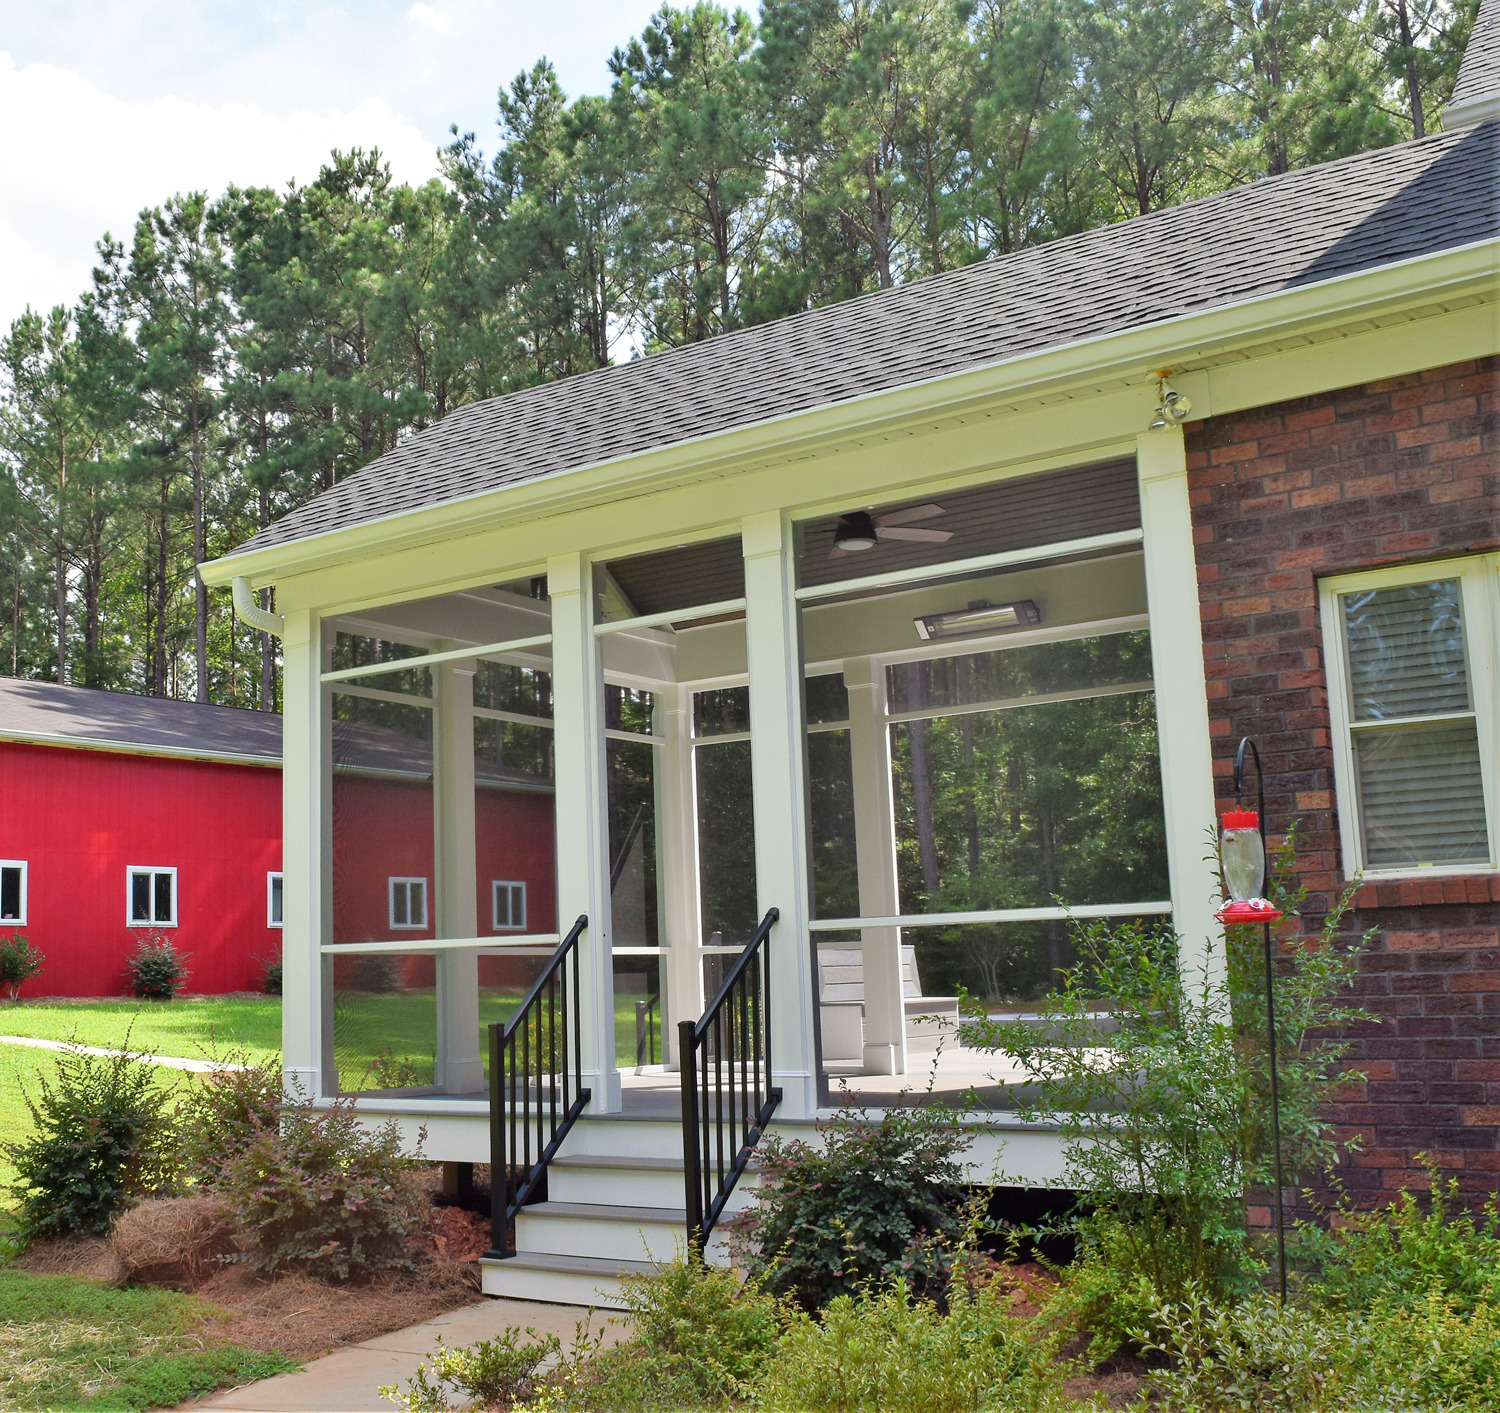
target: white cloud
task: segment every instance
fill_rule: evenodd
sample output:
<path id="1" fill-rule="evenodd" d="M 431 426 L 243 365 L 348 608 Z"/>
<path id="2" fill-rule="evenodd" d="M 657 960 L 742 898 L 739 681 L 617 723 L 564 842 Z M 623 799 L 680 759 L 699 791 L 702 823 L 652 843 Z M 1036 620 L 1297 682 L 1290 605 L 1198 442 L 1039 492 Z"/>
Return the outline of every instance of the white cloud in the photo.
<path id="1" fill-rule="evenodd" d="M 106 232 L 128 241 L 137 212 L 180 192 L 202 189 L 216 194 L 229 185 L 275 185 L 312 179 L 333 147 L 379 146 L 400 180 L 422 181 L 438 170 L 433 142 L 379 97 L 366 97 L 348 108 L 269 113 L 252 103 L 187 101 L 169 95 L 138 102 L 115 97 L 75 72 L 40 62 L 18 67 L 11 55 L 0 50 L 0 131 L 8 134 L 0 154 L 0 329 L 29 303 L 38 308 L 73 300 L 88 287 L 95 243 Z"/>
<path id="2" fill-rule="evenodd" d="M 418 25 L 444 35 L 452 34 L 452 27 L 448 20 L 435 8 L 427 4 L 419 3 L 413 5 L 408 12 L 409 18 Z"/>

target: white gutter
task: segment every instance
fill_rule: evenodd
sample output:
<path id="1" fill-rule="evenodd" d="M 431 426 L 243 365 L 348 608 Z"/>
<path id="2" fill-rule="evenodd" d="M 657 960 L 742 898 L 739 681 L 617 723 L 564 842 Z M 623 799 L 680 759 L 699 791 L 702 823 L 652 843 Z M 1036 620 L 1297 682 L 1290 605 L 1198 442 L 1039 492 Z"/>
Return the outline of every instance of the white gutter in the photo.
<path id="1" fill-rule="evenodd" d="M 237 616 L 251 628 L 267 633 L 279 639 L 284 636 L 284 616 L 264 609 L 256 603 L 249 579 L 243 576 L 238 576 L 233 579 L 232 589 L 233 605 Z"/>

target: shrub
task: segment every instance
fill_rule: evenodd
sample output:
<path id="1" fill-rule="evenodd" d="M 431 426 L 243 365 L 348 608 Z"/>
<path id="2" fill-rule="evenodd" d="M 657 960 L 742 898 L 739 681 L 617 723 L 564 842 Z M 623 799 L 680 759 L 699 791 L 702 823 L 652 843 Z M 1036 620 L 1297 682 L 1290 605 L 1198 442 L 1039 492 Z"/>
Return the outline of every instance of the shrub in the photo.
<path id="1" fill-rule="evenodd" d="M 1179 1305 L 1159 1307 L 1153 1324 L 1164 1333 L 1145 1347 L 1169 1356 L 1174 1367 L 1150 1377 L 1151 1406 L 1168 1413 L 1357 1413 L 1478 1412 L 1495 1408 L 1500 1397 L 1500 1319 L 1493 1308 L 1481 1305 L 1464 1317 L 1435 1292 L 1406 1308 L 1380 1311 L 1376 1319 L 1293 1304 L 1283 1305 L 1259 1291 L 1244 1302 L 1225 1306 L 1196 1293 Z"/>
<path id="2" fill-rule="evenodd" d="M 45 955 L 32 946 L 24 935 L 14 934 L 0 942 L 0 984 L 13 1002 L 18 999 L 20 986 L 43 971 Z"/>
<path id="3" fill-rule="evenodd" d="M 391 1121 L 372 1131 L 362 1126 L 347 1100 L 320 1111 L 303 1104 L 288 1107 L 279 1124 L 250 1113 L 244 1147 L 228 1156 L 219 1169 L 220 1188 L 238 1213 L 247 1245 L 243 1259 L 268 1274 L 293 1269 L 324 1279 L 344 1280 L 388 1269 L 413 1269 L 413 1239 L 426 1222 L 428 1201 L 415 1179 L 416 1163 L 402 1154 L 399 1131 Z"/>
<path id="4" fill-rule="evenodd" d="M 1417 1195 L 1407 1190 L 1383 1210 L 1368 1213 L 1342 1204 L 1330 1229 L 1299 1223 L 1299 1252 L 1315 1271 L 1304 1283 L 1309 1297 L 1322 1304 L 1350 1311 L 1367 1311 L 1381 1305 L 1392 1308 L 1413 1305 L 1435 1292 L 1463 1313 L 1485 1303 L 1500 1310 L 1500 1201 L 1492 1194 L 1481 1218 L 1466 1210 L 1454 1215 L 1460 1192 L 1455 1178 L 1445 1186 L 1432 1169 L 1426 1210 Z"/>
<path id="5" fill-rule="evenodd" d="M 132 991 L 137 997 L 153 1000 L 170 1000 L 186 983 L 186 960 L 173 943 L 159 932 L 153 931 L 142 938 L 127 963 Z"/>
<path id="6" fill-rule="evenodd" d="M 801 1315 L 789 1330 L 756 1391 L 756 1406 L 780 1413 L 862 1413 L 866 1410 L 900 1410 L 904 1413 L 1032 1413 L 1063 1406 L 1057 1345 L 1007 1309 L 1008 1297 L 997 1284 L 953 1300 L 946 1316 L 930 1301 L 916 1299 L 901 1280 L 882 1290 L 835 1297 L 818 1319 Z"/>
<path id="7" fill-rule="evenodd" d="M 443 1386 L 449 1385 L 464 1398 L 464 1407 L 476 1402 L 482 1408 L 510 1407 L 528 1400 L 535 1391 L 541 1366 L 562 1356 L 562 1343 L 556 1335 L 538 1336 L 535 1328 L 511 1328 L 504 1330 L 498 1337 L 455 1350 L 445 1349 L 439 1336 L 436 1350 L 402 1389 L 392 1385 L 379 1388 L 380 1395 L 407 1413 L 447 1413 L 453 1407 Z"/>
<path id="8" fill-rule="evenodd" d="M 1140 1316 L 1139 1275 L 1147 1281 L 1155 1304 L 1170 1304 L 1194 1290 L 1229 1294 L 1246 1290 L 1263 1264 L 1252 1248 L 1246 1224 L 1244 1192 L 1270 1180 L 1268 1071 L 1264 1039 L 1264 992 L 1254 929 L 1230 929 L 1228 961 L 1222 976 L 1204 975 L 1190 992 L 1178 968 L 1178 937 L 1169 930 L 1101 922 L 1073 926 L 1080 962 L 1041 1008 L 1046 1026 L 978 1021 L 965 1025 L 967 1043 L 1007 1051 L 1034 1088 L 1017 1101 L 1021 1117 L 1057 1127 L 1065 1149 L 1065 1184 L 1082 1193 L 1097 1217 L 1082 1233 L 1096 1258 L 1092 1318 L 1113 1329 Z M 1283 1147 L 1288 1175 L 1328 1169 L 1340 1152 L 1324 1117 L 1347 1047 L 1326 1034 L 1366 1015 L 1341 1000 L 1355 978 L 1359 948 L 1339 945 L 1341 922 L 1352 900 L 1352 889 L 1326 919 L 1320 942 L 1288 949 L 1276 979 Z M 1294 912 L 1301 895 L 1281 883 L 1272 890 L 1283 910 Z M 1093 1015 L 1104 1006 L 1112 1011 L 1118 1029 L 1101 1033 Z M 1112 1315 L 1101 1307 L 1113 1289 L 1126 1304 Z M 1294 840 L 1288 840 L 1278 877 L 1286 878 Z"/>
<path id="9" fill-rule="evenodd" d="M 263 993 L 270 996 L 281 996 L 283 992 L 283 958 L 279 955 L 268 959 L 261 959 L 261 988 Z"/>
<path id="10" fill-rule="evenodd" d="M 874 1117 L 851 1106 L 822 1126 L 822 1147 L 773 1135 L 761 1153 L 762 1182 L 740 1228 L 750 1251 L 750 1263 L 772 1293 L 790 1296 L 806 1309 L 817 1309 L 835 1297 L 902 1277 L 920 1290 L 944 1284 L 952 1245 L 962 1234 L 963 1173 L 959 1160 L 968 1140 L 945 1109 L 924 1107 L 894 1108 Z"/>
<path id="11" fill-rule="evenodd" d="M 211 1186 L 220 1181 L 224 1164 L 232 1156 L 241 1153 L 258 1131 L 276 1128 L 283 1099 L 283 1085 L 276 1060 L 251 1062 L 243 1052 L 231 1051 L 218 1058 L 220 1067 L 181 1091 L 175 1116 L 179 1131 L 181 1157 L 188 1177 Z"/>
<path id="12" fill-rule="evenodd" d="M 55 1077 L 42 1076 L 37 1093 L 22 1093 L 35 1130 L 24 1142 L 3 1145 L 18 1177 L 10 1188 L 19 1200 L 18 1229 L 24 1239 L 33 1240 L 77 1233 L 104 1234 L 114 1216 L 136 1198 L 168 1185 L 176 1173 L 176 1155 L 166 1093 L 144 1056 L 134 1053 L 92 1055 L 72 1043 L 57 1056 Z"/>

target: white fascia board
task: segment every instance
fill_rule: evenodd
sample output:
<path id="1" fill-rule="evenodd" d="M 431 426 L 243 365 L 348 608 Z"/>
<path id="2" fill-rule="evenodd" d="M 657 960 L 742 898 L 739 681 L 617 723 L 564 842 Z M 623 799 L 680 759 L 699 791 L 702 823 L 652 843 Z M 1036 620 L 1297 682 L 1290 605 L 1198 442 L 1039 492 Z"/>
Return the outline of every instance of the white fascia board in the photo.
<path id="1" fill-rule="evenodd" d="M 1474 291 L 1492 290 L 1500 261 L 1500 241 L 1489 239 L 1131 329 L 1015 357 L 619 457 L 567 469 L 515 485 L 489 489 L 199 565 L 204 581 L 220 588 L 241 575 L 259 588 L 285 577 L 345 563 L 379 546 L 382 552 L 439 540 L 458 528 L 472 535 L 484 518 L 525 511 L 552 514 L 617 496 L 625 489 L 666 488 L 682 477 L 698 478 L 710 469 L 773 455 L 786 455 L 856 433 L 867 433 L 939 414 L 949 416 L 1001 399 L 1032 398 L 1107 379 L 1145 380 L 1157 369 L 1362 320 Z"/>
<path id="2" fill-rule="evenodd" d="M 111 752 L 115 753 L 241 765 L 280 770 L 281 758 L 230 752 L 192 749 L 154 744 L 146 744 L 99 738 L 68 736 L 52 733 L 0 730 L 0 743 L 7 742 L 48 747 Z"/>

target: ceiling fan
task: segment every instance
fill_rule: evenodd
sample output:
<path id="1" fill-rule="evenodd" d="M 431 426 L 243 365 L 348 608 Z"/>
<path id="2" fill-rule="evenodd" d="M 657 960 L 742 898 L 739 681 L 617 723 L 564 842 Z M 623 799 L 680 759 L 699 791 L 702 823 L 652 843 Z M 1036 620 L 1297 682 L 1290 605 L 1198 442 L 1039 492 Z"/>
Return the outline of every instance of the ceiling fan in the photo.
<path id="1" fill-rule="evenodd" d="M 938 543 L 952 539 L 952 532 L 930 529 L 908 528 L 912 522 L 930 519 L 945 513 L 944 507 L 934 504 L 926 504 L 877 516 L 863 510 L 846 513 L 838 519 L 832 557 L 869 550 L 882 541 L 912 541 Z"/>

